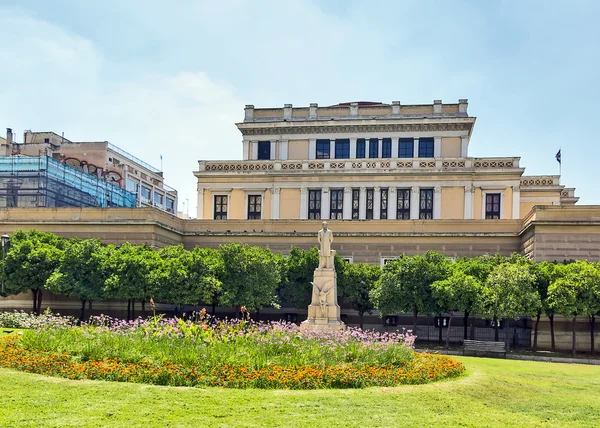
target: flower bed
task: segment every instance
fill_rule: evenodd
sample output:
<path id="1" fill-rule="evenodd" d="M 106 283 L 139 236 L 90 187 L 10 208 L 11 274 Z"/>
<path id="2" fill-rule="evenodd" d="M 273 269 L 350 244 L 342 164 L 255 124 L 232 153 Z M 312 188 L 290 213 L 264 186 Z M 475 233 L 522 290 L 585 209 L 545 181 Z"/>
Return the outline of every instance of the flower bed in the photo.
<path id="1" fill-rule="evenodd" d="M 219 322 L 204 316 L 199 322 L 157 318 L 127 322 L 105 317 L 93 318 L 90 323 L 75 328 L 67 321 L 53 321 L 26 332 L 20 337 L 5 337 L 0 343 L 0 366 L 41 374 L 77 379 L 95 379 L 177 386 L 205 386 L 299 389 L 332 388 L 358 388 L 370 386 L 391 386 L 403 384 L 419 384 L 458 376 L 465 370 L 462 364 L 446 356 L 416 353 L 412 348 L 415 337 L 407 333 L 378 333 L 349 328 L 341 332 L 326 331 L 322 332 L 302 330 L 294 324 L 278 323 L 256 323 L 238 320 Z"/>

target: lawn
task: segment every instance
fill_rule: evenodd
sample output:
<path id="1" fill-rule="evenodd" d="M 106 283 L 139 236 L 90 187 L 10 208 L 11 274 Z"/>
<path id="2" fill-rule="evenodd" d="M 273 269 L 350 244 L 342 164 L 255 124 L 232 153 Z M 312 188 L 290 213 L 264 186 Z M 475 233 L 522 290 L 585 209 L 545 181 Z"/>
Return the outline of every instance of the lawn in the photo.
<path id="1" fill-rule="evenodd" d="M 178 388 L 94 381 L 73 381 L 0 369 L 0 389 L 3 393 L 0 408 L 0 425 L 9 427 L 67 426 L 88 427 L 105 426 L 191 426 L 201 424 L 211 426 L 370 426 L 496 426 L 500 427 L 513 426 L 600 426 L 600 367 L 492 359 L 459 357 L 467 368 L 467 374 L 457 380 L 415 386 L 340 390 L 292 391 Z"/>

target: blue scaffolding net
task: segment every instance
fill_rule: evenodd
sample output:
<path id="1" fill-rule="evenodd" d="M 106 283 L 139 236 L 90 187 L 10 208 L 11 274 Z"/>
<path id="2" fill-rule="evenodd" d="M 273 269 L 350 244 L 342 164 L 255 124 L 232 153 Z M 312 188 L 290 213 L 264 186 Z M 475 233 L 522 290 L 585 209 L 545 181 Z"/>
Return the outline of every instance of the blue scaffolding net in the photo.
<path id="1" fill-rule="evenodd" d="M 99 207 L 137 207 L 137 198 L 135 194 L 119 187 L 116 183 L 107 181 L 102 178 L 74 168 L 48 156 L 31 157 L 21 156 L 12 156 L 8 157 L 0 157 L 0 207 L 64 207 L 69 206 L 84 207 L 88 206 Z"/>

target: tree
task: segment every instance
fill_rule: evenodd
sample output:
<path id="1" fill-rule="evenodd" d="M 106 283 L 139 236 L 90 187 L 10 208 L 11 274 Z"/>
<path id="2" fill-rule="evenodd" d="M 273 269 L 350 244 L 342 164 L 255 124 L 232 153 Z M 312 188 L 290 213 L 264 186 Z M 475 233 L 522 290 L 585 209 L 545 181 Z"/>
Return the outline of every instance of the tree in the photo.
<path id="1" fill-rule="evenodd" d="M 448 311 L 450 315 L 448 325 L 446 337 L 446 348 L 449 348 L 449 338 L 454 310 L 461 311 L 468 314 L 476 305 L 478 297 L 481 291 L 481 284 L 475 277 L 465 274 L 462 270 L 460 265 L 455 265 L 452 270 L 452 274 L 448 278 L 433 282 L 431 286 L 434 297 L 438 303 L 438 305 Z"/>
<path id="2" fill-rule="evenodd" d="M 67 243 L 65 239 L 54 234 L 33 230 L 29 231 L 15 231 L 11 237 L 11 245 L 3 264 L 3 271 L 5 286 L 5 293 L 8 295 L 21 293 L 31 290 L 33 302 L 33 312 L 39 315 L 41 310 L 42 297 L 46 282 L 60 263 L 61 256 Z"/>
<path id="3" fill-rule="evenodd" d="M 416 330 L 417 319 L 418 313 L 429 313 L 434 312 L 436 308 L 430 285 L 434 282 L 445 278 L 448 271 L 449 260 L 441 254 L 430 251 L 423 255 L 416 255 L 412 257 L 402 257 L 390 261 L 384 265 L 382 275 L 370 295 L 375 307 L 385 314 L 400 312 L 413 312 L 413 330 Z"/>
<path id="4" fill-rule="evenodd" d="M 79 298 L 81 302 L 80 322 L 84 320 L 86 301 L 98 300 L 104 298 L 104 283 L 107 277 L 105 269 L 106 259 L 111 250 L 115 250 L 113 246 L 104 247 L 97 239 L 75 240 L 71 241 L 63 253 L 58 267 L 47 280 L 46 288 L 53 293 Z"/>
<path id="5" fill-rule="evenodd" d="M 225 266 L 223 260 L 219 251 L 211 248 L 200 248 L 198 247 L 191 251 L 191 255 L 190 276 L 191 284 L 195 284 L 199 293 L 199 299 L 203 302 L 212 305 L 212 314 L 215 315 L 215 310 L 217 305 L 221 304 L 222 292 L 222 280 L 225 270 Z"/>
<path id="6" fill-rule="evenodd" d="M 381 270 L 379 266 L 362 263 L 347 263 L 343 271 L 342 281 L 338 281 L 339 289 L 339 295 L 346 301 L 351 302 L 353 309 L 358 311 L 360 319 L 360 328 L 362 329 L 364 325 L 364 312 L 370 313 L 374 306 L 369 294 L 373 289 L 381 274 Z"/>
<path id="7" fill-rule="evenodd" d="M 285 260 L 285 273 L 278 291 L 280 302 L 283 307 L 301 308 L 306 307 L 311 303 L 312 289 L 312 282 L 314 278 L 314 270 L 317 268 L 319 260 L 318 248 L 314 247 L 307 251 L 294 246 Z"/>
<path id="8" fill-rule="evenodd" d="M 221 245 L 220 251 L 225 267 L 222 281 L 223 289 L 221 298 L 224 305 L 237 307 L 245 306 L 249 309 L 257 310 L 264 306 L 271 306 L 276 305 L 276 291 L 281 281 L 280 269 L 278 257 L 269 250 L 254 246 L 233 243 Z"/>
<path id="9" fill-rule="evenodd" d="M 502 317 L 517 319 L 521 315 L 529 315 L 537 312 L 541 304 L 539 295 L 534 286 L 535 278 L 529 271 L 528 266 L 520 264 L 502 263 L 494 268 L 487 278 L 481 291 L 478 307 L 483 317 L 494 321 L 495 327 L 495 340 L 499 341 L 499 323 Z"/>
<path id="10" fill-rule="evenodd" d="M 554 315 L 548 304 L 548 289 L 552 280 L 556 274 L 556 264 L 546 261 L 538 263 L 532 263 L 530 266 L 530 271 L 533 275 L 535 279 L 534 283 L 540 297 L 541 304 L 536 314 L 536 319 L 534 325 L 534 333 L 533 350 L 537 351 L 539 325 L 541 314 L 544 313 L 549 317 L 551 334 L 551 347 L 554 352 L 555 349 L 554 322 Z"/>
<path id="11" fill-rule="evenodd" d="M 142 303 L 142 310 L 145 314 L 145 302 L 155 295 L 158 290 L 161 259 L 157 252 L 148 246 L 144 245 L 133 245 L 129 243 L 125 243 L 110 254 L 107 260 L 106 265 L 110 273 L 105 284 L 105 290 L 109 297 L 128 300 L 128 319 L 133 319 L 135 315 L 135 300 L 139 299 Z"/>

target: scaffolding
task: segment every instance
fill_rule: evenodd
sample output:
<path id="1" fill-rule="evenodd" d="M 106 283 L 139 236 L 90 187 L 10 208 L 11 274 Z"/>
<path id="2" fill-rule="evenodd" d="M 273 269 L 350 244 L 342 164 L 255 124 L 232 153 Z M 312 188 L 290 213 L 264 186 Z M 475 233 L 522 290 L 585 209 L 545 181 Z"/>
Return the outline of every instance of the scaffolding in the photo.
<path id="1" fill-rule="evenodd" d="M 79 170 L 47 156 L 28 157 L 24 156 L 12 156 L 8 157 L 0 157 L 0 207 L 137 207 L 136 195 L 98 177 Z"/>

